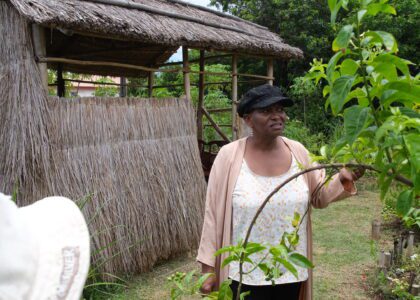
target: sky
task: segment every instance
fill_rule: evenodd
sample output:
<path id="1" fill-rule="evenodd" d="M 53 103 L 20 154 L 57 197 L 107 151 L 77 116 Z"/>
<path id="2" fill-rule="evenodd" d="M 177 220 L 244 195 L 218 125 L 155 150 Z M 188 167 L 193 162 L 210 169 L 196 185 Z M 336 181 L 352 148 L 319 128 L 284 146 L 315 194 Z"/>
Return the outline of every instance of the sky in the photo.
<path id="1" fill-rule="evenodd" d="M 183 1 L 188 2 L 190 3 L 199 5 L 203 6 L 207 6 L 210 2 L 209 0 L 185 0 Z"/>
<path id="2" fill-rule="evenodd" d="M 208 6 L 210 2 L 210 0 L 183 0 L 184 2 L 188 2 L 193 4 L 200 5 L 206 7 L 208 7 Z M 178 61 L 182 60 L 182 50 L 180 47 L 177 52 L 168 60 L 171 61 Z M 215 9 L 215 7 L 209 7 L 210 8 Z"/>

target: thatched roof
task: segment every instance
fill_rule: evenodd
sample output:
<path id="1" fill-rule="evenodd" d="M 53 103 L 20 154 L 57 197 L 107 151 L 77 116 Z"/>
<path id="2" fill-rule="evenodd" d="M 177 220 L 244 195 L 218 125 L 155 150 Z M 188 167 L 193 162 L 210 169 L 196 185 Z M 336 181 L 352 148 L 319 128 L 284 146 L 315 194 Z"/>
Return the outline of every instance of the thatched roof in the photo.
<path id="1" fill-rule="evenodd" d="M 266 28 L 242 19 L 206 8 L 176 0 L 136 0 L 132 1 L 120 0 L 9 0 L 18 11 L 22 15 L 31 21 L 50 28 L 58 28 L 67 35 L 77 36 L 77 34 L 115 39 L 140 43 L 145 47 L 152 45 L 159 46 L 150 57 L 149 65 L 156 65 L 169 57 L 181 45 L 197 48 L 272 57 L 284 59 L 297 58 L 302 56 L 302 51 L 285 43 L 277 34 L 271 32 Z M 71 53 L 67 46 L 74 51 L 70 42 L 64 47 L 60 47 L 60 51 Z M 136 50 L 125 46 L 130 51 Z"/>

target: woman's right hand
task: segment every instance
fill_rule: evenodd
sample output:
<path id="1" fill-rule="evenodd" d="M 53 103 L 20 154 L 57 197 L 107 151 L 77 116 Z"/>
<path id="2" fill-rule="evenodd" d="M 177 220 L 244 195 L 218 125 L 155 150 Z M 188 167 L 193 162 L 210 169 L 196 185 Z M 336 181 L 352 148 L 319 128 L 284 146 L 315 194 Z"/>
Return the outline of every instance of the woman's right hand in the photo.
<path id="1" fill-rule="evenodd" d="M 215 288 L 216 283 L 216 279 L 215 274 L 214 276 L 215 271 L 214 267 L 209 266 L 204 264 L 202 264 L 202 274 L 211 273 L 214 275 L 209 276 L 204 282 L 202 285 L 201 289 L 200 289 L 203 294 L 210 294 Z"/>

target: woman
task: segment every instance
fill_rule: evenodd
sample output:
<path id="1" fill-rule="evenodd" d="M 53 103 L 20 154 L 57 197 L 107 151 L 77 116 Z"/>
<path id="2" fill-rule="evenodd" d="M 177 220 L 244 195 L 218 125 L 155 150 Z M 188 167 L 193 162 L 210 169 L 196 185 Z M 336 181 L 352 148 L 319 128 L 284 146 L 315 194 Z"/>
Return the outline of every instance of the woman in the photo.
<path id="1" fill-rule="evenodd" d="M 245 94 L 238 106 L 238 114 L 252 130 L 252 135 L 229 144 L 220 149 L 213 166 L 209 178 L 202 235 L 197 260 L 202 264 L 202 273 L 216 273 L 202 285 L 202 292 L 207 293 L 218 288 L 221 283 L 229 278 L 233 279 L 232 288 L 236 292 L 238 277 L 238 263 L 221 268 L 221 262 L 227 257 L 228 253 L 215 257 L 215 251 L 243 239 L 250 222 L 256 211 L 268 194 L 283 181 L 300 170 L 299 166 L 309 167 L 311 164 L 307 150 L 298 142 L 282 137 L 287 117 L 283 109 L 294 104 L 291 100 L 283 95 L 279 88 L 269 85 L 263 85 L 252 89 Z M 296 210 L 302 217 L 309 204 L 317 208 L 324 208 L 330 203 L 357 193 L 353 182 L 364 173 L 355 174 L 343 169 L 316 193 L 313 193 L 325 179 L 325 172 L 321 170 L 310 172 L 290 182 L 271 199 L 257 221 L 251 234 L 250 241 L 276 245 L 284 232 L 290 232 L 291 220 Z M 246 299 L 312 299 L 312 270 L 298 269 L 298 279 L 287 272 L 272 285 L 270 281 L 265 281 L 262 272 L 258 269 L 244 277 L 244 291 L 251 290 L 251 295 Z M 297 247 L 298 252 L 312 259 L 312 240 L 310 211 L 301 226 L 299 243 Z M 251 259 L 258 261 L 258 254 Z"/>

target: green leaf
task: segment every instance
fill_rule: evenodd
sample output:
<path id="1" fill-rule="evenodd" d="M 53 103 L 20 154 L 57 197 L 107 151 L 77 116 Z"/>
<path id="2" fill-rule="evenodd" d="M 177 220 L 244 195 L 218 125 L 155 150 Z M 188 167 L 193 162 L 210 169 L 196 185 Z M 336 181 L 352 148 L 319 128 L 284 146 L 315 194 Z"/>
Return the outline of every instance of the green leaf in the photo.
<path id="1" fill-rule="evenodd" d="M 328 154 L 328 149 L 329 149 L 328 145 L 323 145 L 320 149 L 320 153 L 323 158 L 327 158 Z"/>
<path id="2" fill-rule="evenodd" d="M 396 209 L 398 214 L 401 216 L 405 215 L 409 210 L 412 206 L 414 197 L 414 194 L 412 190 L 406 190 L 401 193 L 400 194 L 397 200 Z"/>
<path id="3" fill-rule="evenodd" d="M 298 274 L 297 270 L 291 263 L 284 259 L 280 258 L 276 258 L 275 260 L 282 264 L 285 268 L 289 271 L 297 278 L 298 278 Z"/>
<path id="4" fill-rule="evenodd" d="M 245 300 L 247 296 L 249 296 L 251 293 L 251 291 L 247 291 L 240 294 L 240 300 Z"/>
<path id="5" fill-rule="evenodd" d="M 239 257 L 236 256 L 236 255 L 232 255 L 228 257 L 223 261 L 221 266 L 224 267 L 234 261 L 239 261 Z"/>
<path id="6" fill-rule="evenodd" d="M 409 107 L 416 103 L 417 97 L 411 94 L 406 93 L 395 90 L 387 90 L 383 91 L 381 96 L 380 99 L 381 104 L 385 107 L 387 107 L 392 104 L 396 102 L 397 102 Z"/>
<path id="7" fill-rule="evenodd" d="M 379 13 L 391 14 L 396 15 L 396 11 L 394 7 L 388 4 L 384 3 L 373 3 L 367 6 L 367 13 L 370 15 L 375 16 Z"/>
<path id="8" fill-rule="evenodd" d="M 283 245 L 278 245 L 270 248 L 269 253 L 276 257 L 276 256 L 280 257 L 287 256 L 288 252 L 287 248 Z"/>
<path id="9" fill-rule="evenodd" d="M 332 50 L 334 51 L 338 51 L 344 49 L 346 49 L 348 45 L 353 34 L 353 26 L 351 25 L 345 25 L 339 32 L 332 45 Z"/>
<path id="10" fill-rule="evenodd" d="M 344 125 L 346 136 L 346 140 L 351 146 L 356 140 L 359 135 L 365 127 L 369 114 L 371 108 L 365 107 L 357 106 L 353 106 L 348 108 L 344 111 Z"/>
<path id="11" fill-rule="evenodd" d="M 345 100 L 350 91 L 354 81 L 355 77 L 353 76 L 346 75 L 337 79 L 333 84 L 329 99 L 333 114 L 338 114 L 342 109 L 345 103 Z"/>
<path id="12" fill-rule="evenodd" d="M 374 42 L 378 42 L 382 43 L 385 47 L 386 50 L 391 52 L 393 53 L 398 51 L 398 47 L 397 42 L 393 35 L 387 32 L 381 31 L 369 31 L 365 33 L 367 37 L 372 37 L 371 43 Z"/>
<path id="13" fill-rule="evenodd" d="M 341 64 L 340 69 L 341 75 L 354 75 L 357 71 L 359 67 L 359 64 L 355 61 L 352 59 L 345 59 Z"/>
<path id="14" fill-rule="evenodd" d="M 393 81 L 398 79 L 398 74 L 395 65 L 388 63 L 380 63 L 376 65 L 374 69 L 375 72 L 381 75 L 386 79 L 390 81 Z"/>
<path id="15" fill-rule="evenodd" d="M 301 267 L 306 268 L 314 268 L 314 266 L 311 261 L 310 261 L 304 256 L 298 253 L 292 253 L 289 257 L 290 260 L 295 264 Z"/>
<path id="16" fill-rule="evenodd" d="M 361 9 L 363 10 L 358 11 L 357 16 L 359 24 L 360 23 L 367 12 L 367 10 L 365 9 Z"/>
<path id="17" fill-rule="evenodd" d="M 420 118 L 420 114 L 413 110 L 409 108 L 405 107 L 401 107 L 398 109 L 402 112 L 401 113 L 411 118 Z"/>
<path id="18" fill-rule="evenodd" d="M 292 221 L 292 225 L 295 229 L 299 224 L 300 218 L 300 214 L 296 212 L 294 212 L 294 216 Z"/>
<path id="19" fill-rule="evenodd" d="M 344 54 L 340 51 L 333 55 L 329 61 L 326 69 L 327 79 L 330 84 L 332 83 L 332 80 L 336 65 L 339 60 L 343 55 Z"/>
<path id="20" fill-rule="evenodd" d="M 404 140 L 404 141 L 408 151 L 410 155 L 410 159 L 411 163 L 415 166 L 417 172 L 418 171 L 420 170 L 420 134 L 418 133 L 410 133 L 403 136 Z"/>
<path id="21" fill-rule="evenodd" d="M 389 53 L 384 53 L 375 57 L 372 63 L 375 66 L 382 63 L 385 64 L 391 64 L 396 66 L 404 75 L 409 77 L 410 73 L 408 65 L 413 65 L 413 63 L 408 60 L 404 59 Z"/>
<path id="22" fill-rule="evenodd" d="M 411 100 L 418 101 L 419 99 L 420 91 L 420 87 L 417 85 L 415 85 L 405 81 L 393 81 L 385 84 L 383 88 L 385 90 L 395 90 L 407 95 L 408 99 L 413 99 Z"/>
<path id="23" fill-rule="evenodd" d="M 248 256 L 254 253 L 259 252 L 260 252 L 266 249 L 266 247 L 258 243 L 248 243 L 246 249 L 245 249 L 247 256 Z"/>
<path id="24" fill-rule="evenodd" d="M 264 274 L 267 274 L 269 270 L 269 268 L 267 264 L 265 263 L 260 263 L 259 265 L 258 263 L 258 268 L 262 271 L 263 271 Z"/>
<path id="25" fill-rule="evenodd" d="M 230 287 L 230 286 L 232 282 L 231 280 L 227 280 L 222 283 L 219 289 L 218 300 L 232 300 L 233 296 L 233 293 Z"/>
<path id="26" fill-rule="evenodd" d="M 340 10 L 342 3 L 341 1 L 333 0 L 328 0 L 328 4 L 330 9 L 331 15 L 330 21 L 333 26 L 335 25 L 335 23 L 338 11 Z"/>
<path id="27" fill-rule="evenodd" d="M 219 256 L 220 254 L 233 251 L 235 248 L 235 246 L 231 246 L 233 245 L 221 248 L 214 253 L 214 256 Z"/>

